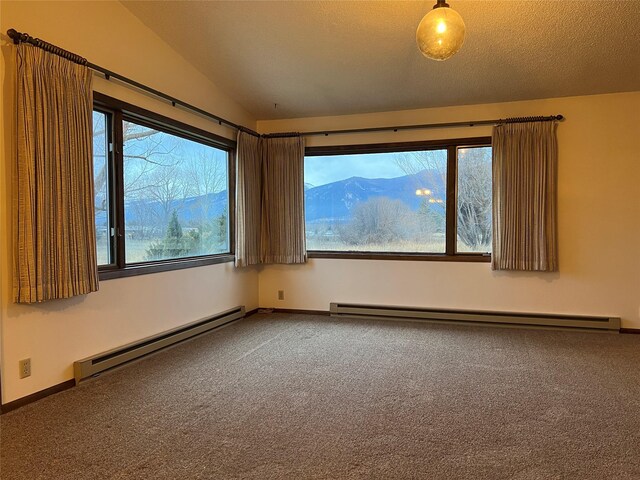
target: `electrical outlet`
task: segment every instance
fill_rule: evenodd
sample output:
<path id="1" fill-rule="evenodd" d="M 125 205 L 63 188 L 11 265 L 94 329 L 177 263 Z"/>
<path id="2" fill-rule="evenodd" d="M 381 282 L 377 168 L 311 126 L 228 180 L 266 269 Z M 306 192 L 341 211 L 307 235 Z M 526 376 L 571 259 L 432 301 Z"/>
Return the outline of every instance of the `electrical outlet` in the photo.
<path id="1" fill-rule="evenodd" d="M 284 300 L 284 290 L 278 290 L 278 300 Z"/>
<path id="2" fill-rule="evenodd" d="M 19 370 L 20 378 L 25 378 L 31 376 L 31 360 L 32 359 L 29 358 L 22 360 L 19 361 Z"/>

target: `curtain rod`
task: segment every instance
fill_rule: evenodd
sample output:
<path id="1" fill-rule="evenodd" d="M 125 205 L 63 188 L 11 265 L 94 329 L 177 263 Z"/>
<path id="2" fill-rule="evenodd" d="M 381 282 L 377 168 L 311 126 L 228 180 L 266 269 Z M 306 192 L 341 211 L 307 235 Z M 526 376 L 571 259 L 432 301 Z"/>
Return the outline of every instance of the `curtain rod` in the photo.
<path id="1" fill-rule="evenodd" d="M 297 134 L 303 136 L 313 136 L 341 134 L 362 133 L 388 131 L 392 131 L 420 129 L 452 128 L 459 127 L 472 127 L 486 125 L 496 125 L 512 123 L 547 121 L 562 121 L 565 117 L 561 114 L 549 116 L 519 117 L 501 119 L 439 123 L 392 126 L 360 128 L 337 130 L 315 131 L 295 133 L 272 134 L 262 135 L 267 137 L 282 136 L 291 136 Z"/>
<path id="2" fill-rule="evenodd" d="M 253 130 L 225 119 L 209 112 L 131 79 L 90 62 L 85 58 L 25 33 L 18 32 L 14 29 L 9 29 L 6 34 L 13 40 L 14 44 L 27 43 L 87 67 L 102 74 L 107 80 L 113 78 L 146 92 L 170 102 L 174 107 L 179 106 L 215 121 L 220 125 L 224 125 L 257 137 L 274 138 L 293 136 L 313 136 L 358 133 L 423 129 L 466 127 L 537 121 L 560 121 L 564 119 L 563 115 L 531 117 L 522 117 L 503 119 L 408 125 L 318 131 L 274 133 L 261 135 Z"/>
<path id="3" fill-rule="evenodd" d="M 184 108 L 215 121 L 220 125 L 224 125 L 250 134 L 256 136 L 260 136 L 258 133 L 248 128 L 230 121 L 183 101 L 124 76 L 88 61 L 87 59 L 25 33 L 18 32 L 14 29 L 9 29 L 6 34 L 13 40 L 14 44 L 27 43 L 67 59 L 75 63 L 87 66 L 90 69 L 100 73 L 108 80 L 111 78 L 115 79 L 170 102 L 174 107 L 178 105 Z"/>

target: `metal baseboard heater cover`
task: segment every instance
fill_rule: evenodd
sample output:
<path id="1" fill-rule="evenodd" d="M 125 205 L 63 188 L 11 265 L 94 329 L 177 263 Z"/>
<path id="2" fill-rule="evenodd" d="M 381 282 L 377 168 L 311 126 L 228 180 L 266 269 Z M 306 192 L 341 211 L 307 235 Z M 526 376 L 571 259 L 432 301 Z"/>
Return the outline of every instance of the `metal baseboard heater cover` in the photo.
<path id="1" fill-rule="evenodd" d="M 606 317 L 528 313 L 518 313 L 487 311 L 436 309 L 411 307 L 338 303 L 330 303 L 330 310 L 331 316 L 355 318 L 409 320 L 413 321 L 420 320 L 442 323 L 458 323 L 479 324 L 495 326 L 532 327 L 547 328 L 567 328 L 615 333 L 619 333 L 621 321 L 616 317 Z"/>
<path id="2" fill-rule="evenodd" d="M 76 385 L 82 380 L 135 359 L 190 338 L 222 326 L 245 316 L 245 306 L 239 306 L 220 313 L 214 316 L 199 320 L 108 351 L 74 362 L 74 373 Z"/>

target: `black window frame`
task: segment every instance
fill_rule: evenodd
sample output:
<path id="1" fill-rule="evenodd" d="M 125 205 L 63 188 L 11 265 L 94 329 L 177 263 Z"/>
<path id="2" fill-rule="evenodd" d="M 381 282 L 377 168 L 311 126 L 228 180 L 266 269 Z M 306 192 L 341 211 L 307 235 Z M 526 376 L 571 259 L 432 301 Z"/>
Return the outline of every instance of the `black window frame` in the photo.
<path id="1" fill-rule="evenodd" d="M 447 150 L 446 206 L 445 253 L 368 252 L 307 250 L 308 258 L 381 260 L 443 261 L 464 262 L 478 262 L 487 263 L 491 261 L 491 255 L 486 253 L 466 252 L 457 252 L 457 157 L 457 150 L 466 147 L 492 147 L 490 136 L 411 142 L 400 142 L 373 144 L 364 144 L 329 146 L 305 147 L 305 157 L 319 156 L 382 153 L 390 153 L 414 151 Z"/>
<path id="2" fill-rule="evenodd" d="M 113 262 L 108 265 L 100 265 L 98 269 L 100 280 L 104 280 L 190 268 L 234 261 L 235 257 L 235 160 L 236 142 L 226 138 L 100 93 L 94 92 L 94 110 L 108 115 L 109 122 L 107 135 L 110 141 L 109 156 L 109 190 L 110 228 L 112 232 L 110 245 L 111 251 L 110 257 Z M 224 253 L 126 264 L 125 254 L 126 234 L 124 220 L 124 169 L 122 124 L 126 120 L 172 135 L 222 150 L 227 151 L 227 189 L 229 200 L 228 207 L 229 251 Z"/>

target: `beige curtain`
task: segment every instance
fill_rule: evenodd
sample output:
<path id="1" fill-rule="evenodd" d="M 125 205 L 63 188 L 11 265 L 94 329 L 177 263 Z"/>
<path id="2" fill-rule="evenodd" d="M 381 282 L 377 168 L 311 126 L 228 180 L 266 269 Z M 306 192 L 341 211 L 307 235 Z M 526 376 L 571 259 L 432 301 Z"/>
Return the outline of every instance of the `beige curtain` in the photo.
<path id="1" fill-rule="evenodd" d="M 236 159 L 236 236 L 235 266 L 241 267 L 260 263 L 260 240 L 262 185 L 261 177 L 262 173 L 262 155 L 260 138 L 250 134 L 240 131 L 237 138 Z"/>
<path id="2" fill-rule="evenodd" d="M 306 253 L 304 207 L 304 142 L 302 137 L 264 138 L 262 177 L 263 183 L 262 198 L 261 261 L 266 264 L 281 263 L 285 264 L 306 263 Z"/>
<path id="3" fill-rule="evenodd" d="M 556 122 L 505 123 L 494 127 L 492 140 L 493 154 L 493 240 L 492 269 L 497 270 L 556 271 L 558 267 L 556 218 L 557 188 L 557 157 Z"/>
<path id="4" fill-rule="evenodd" d="M 17 46 L 17 165 L 13 189 L 14 213 L 14 302 L 31 303 L 85 294 L 98 290 L 94 213 L 92 151 L 92 75 L 87 68 L 33 46 L 22 44 Z"/>
<path id="5" fill-rule="evenodd" d="M 240 267 L 250 265 L 276 263 L 306 263 L 306 252 L 304 216 L 304 181 L 303 177 L 304 141 L 300 136 L 276 138 L 260 138 L 240 131 L 238 136 L 237 155 L 237 204 L 236 227 L 236 266 Z"/>

